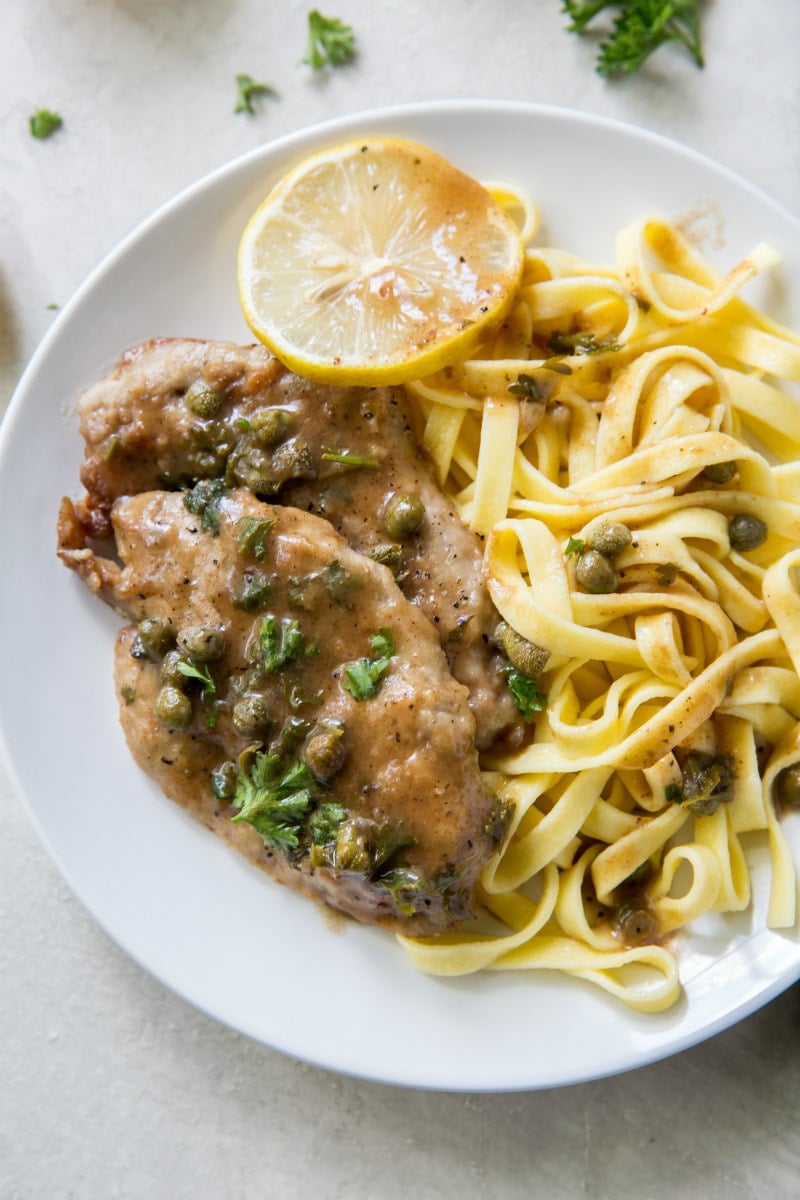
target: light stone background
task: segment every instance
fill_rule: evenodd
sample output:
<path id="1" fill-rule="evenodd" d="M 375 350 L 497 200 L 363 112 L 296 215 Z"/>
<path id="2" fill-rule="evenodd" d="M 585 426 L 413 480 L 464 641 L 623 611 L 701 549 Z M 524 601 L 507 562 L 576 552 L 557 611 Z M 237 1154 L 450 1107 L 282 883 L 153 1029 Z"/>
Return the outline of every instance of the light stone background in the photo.
<path id="1" fill-rule="evenodd" d="M 222 1028 L 164 990 L 110 942 L 71 895 L 43 851 L 2 775 L 0 847 L 0 1200 L 208 1197 L 318 1197 L 333 1200 L 567 1197 L 739 1200 L 800 1196 L 800 991 L 797 986 L 734 1029 L 671 1060 L 609 1080 L 546 1093 L 470 1096 L 415 1092 L 339 1077 L 288 1059 Z M 64 302 L 106 252 L 162 202 L 210 170 L 267 140 L 329 117 L 389 104 L 456 96 L 543 101 L 625 120 L 679 139 L 744 174 L 789 208 L 800 211 L 800 2 L 796 0 L 708 0 L 703 6 L 707 68 L 700 73 L 679 50 L 667 49 L 637 79 L 605 84 L 592 71 L 593 46 L 565 34 L 558 0 L 331 0 L 322 10 L 351 22 L 358 34 L 358 62 L 320 79 L 300 65 L 308 4 L 286 0 L 0 0 L 0 403 L 3 407 L 28 359 L 55 316 L 46 305 Z M 232 115 L 236 72 L 271 81 L 279 96 L 259 103 L 257 116 Z M 28 115 L 42 105 L 62 112 L 66 128 L 49 142 L 37 143 L 27 134 Z"/>

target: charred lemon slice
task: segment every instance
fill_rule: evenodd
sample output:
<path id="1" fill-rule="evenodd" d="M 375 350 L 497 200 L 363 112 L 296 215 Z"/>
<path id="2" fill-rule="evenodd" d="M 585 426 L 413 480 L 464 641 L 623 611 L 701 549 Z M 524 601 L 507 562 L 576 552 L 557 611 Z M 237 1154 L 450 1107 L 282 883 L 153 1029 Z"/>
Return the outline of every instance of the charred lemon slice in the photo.
<path id="1" fill-rule="evenodd" d="M 359 385 L 400 383 L 434 371 L 472 353 L 488 329 L 503 318 L 511 306 L 522 270 L 523 247 L 517 226 L 484 186 L 426 147 L 398 139 L 376 139 L 350 143 L 323 151 L 303 161 L 279 182 L 250 219 L 239 246 L 238 279 L 241 304 L 250 329 L 293 371 L 320 382 Z"/>

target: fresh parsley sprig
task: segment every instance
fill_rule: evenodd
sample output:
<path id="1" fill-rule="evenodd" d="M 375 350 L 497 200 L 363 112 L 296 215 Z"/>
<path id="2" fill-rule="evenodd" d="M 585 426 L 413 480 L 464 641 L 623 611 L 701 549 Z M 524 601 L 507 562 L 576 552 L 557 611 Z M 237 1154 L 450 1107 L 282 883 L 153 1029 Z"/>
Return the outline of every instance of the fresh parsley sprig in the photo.
<path id="1" fill-rule="evenodd" d="M 252 114 L 256 111 L 253 104 L 255 98 L 274 96 L 275 92 L 270 84 L 256 81 L 248 74 L 237 74 L 235 78 L 237 90 L 237 98 L 234 113 L 246 112 Z"/>
<path id="2" fill-rule="evenodd" d="M 661 46 L 672 41 L 684 44 L 699 68 L 704 66 L 700 25 L 700 0 L 585 0 L 562 0 L 562 11 L 570 17 L 569 31 L 581 34 L 601 11 L 608 8 L 618 10 L 610 32 L 600 43 L 596 69 L 605 78 L 620 74 L 633 74 Z"/>
<path id="3" fill-rule="evenodd" d="M 277 755 L 261 752 L 256 754 L 248 770 L 238 775 L 233 803 L 240 810 L 231 820 L 235 822 L 243 821 L 252 825 L 268 845 L 285 852 L 290 852 L 299 848 L 303 825 L 313 805 L 312 787 L 313 779 L 309 770 L 304 763 L 288 761 Z"/>
<path id="4" fill-rule="evenodd" d="M 51 136 L 63 126 L 63 118 L 57 113 L 44 108 L 33 113 L 29 119 L 29 129 L 32 136 L 38 140 L 45 140 Z"/>
<path id="5" fill-rule="evenodd" d="M 308 36 L 306 54 L 302 61 L 318 72 L 327 66 L 338 67 L 355 57 L 355 36 L 353 28 L 338 19 L 325 17 L 317 9 L 308 13 Z"/>

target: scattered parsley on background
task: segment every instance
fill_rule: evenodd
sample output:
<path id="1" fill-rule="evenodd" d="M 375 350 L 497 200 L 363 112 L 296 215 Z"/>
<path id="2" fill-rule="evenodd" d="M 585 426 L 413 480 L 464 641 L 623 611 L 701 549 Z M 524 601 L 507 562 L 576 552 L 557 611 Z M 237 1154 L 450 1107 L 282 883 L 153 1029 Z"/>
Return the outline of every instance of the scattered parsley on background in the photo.
<path id="1" fill-rule="evenodd" d="M 312 10 L 308 15 L 308 38 L 306 54 L 302 61 L 318 71 L 329 65 L 334 67 L 342 65 L 355 56 L 355 36 L 352 27 L 335 18 L 324 17 L 318 10 Z"/>
<path id="2" fill-rule="evenodd" d="M 267 83 L 254 81 L 251 76 L 244 74 L 237 74 L 235 78 L 237 90 L 237 102 L 233 113 L 246 112 L 254 115 L 253 99 L 256 97 L 275 96 L 274 89 Z"/>
<path id="3" fill-rule="evenodd" d="M 602 10 L 611 8 L 617 11 L 611 30 L 600 42 L 596 68 L 601 77 L 608 77 L 620 74 L 631 74 L 638 70 L 650 55 L 662 45 L 672 41 L 683 42 L 699 68 L 704 65 L 701 41 L 699 8 L 701 0 L 562 0 L 562 11 L 570 18 L 569 31 L 581 34 Z"/>
<path id="4" fill-rule="evenodd" d="M 43 140 L 48 138 L 63 126 L 63 119 L 59 114 L 46 109 L 39 109 L 29 117 L 29 126 L 31 135 L 38 140 Z"/>

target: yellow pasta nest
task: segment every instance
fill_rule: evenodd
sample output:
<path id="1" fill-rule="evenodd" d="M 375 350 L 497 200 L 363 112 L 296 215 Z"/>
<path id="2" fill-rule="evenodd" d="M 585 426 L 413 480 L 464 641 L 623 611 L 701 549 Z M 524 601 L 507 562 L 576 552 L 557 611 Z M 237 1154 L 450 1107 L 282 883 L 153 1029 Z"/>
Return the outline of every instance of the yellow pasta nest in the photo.
<path id="1" fill-rule="evenodd" d="M 495 752 L 485 764 L 487 781 L 513 808 L 510 834 L 481 880 L 485 919 L 451 938 L 403 941 L 415 964 L 447 975 L 489 969 L 554 968 L 590 980 L 639 1010 L 657 1011 L 675 1002 L 681 987 L 673 935 L 704 914 L 737 912 L 751 905 L 751 878 L 745 851 L 754 834 L 767 843 L 772 868 L 767 924 L 779 930 L 795 927 L 797 881 L 777 809 L 784 782 L 800 761 L 800 608 L 795 577 L 800 560 L 800 406 L 788 385 L 800 381 L 800 338 L 745 303 L 740 288 L 778 258 L 761 245 L 721 278 L 675 227 L 653 217 L 620 232 L 615 267 L 598 267 L 557 249 L 530 248 L 514 306 L 498 334 L 447 372 L 407 385 L 441 480 L 467 524 L 485 537 L 490 592 L 503 619 L 523 638 L 550 654 L 538 684 L 548 703 L 531 717 L 530 737 L 521 748 Z"/>

